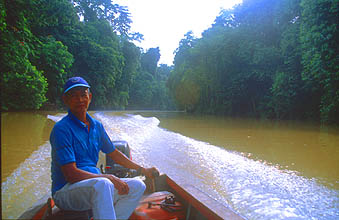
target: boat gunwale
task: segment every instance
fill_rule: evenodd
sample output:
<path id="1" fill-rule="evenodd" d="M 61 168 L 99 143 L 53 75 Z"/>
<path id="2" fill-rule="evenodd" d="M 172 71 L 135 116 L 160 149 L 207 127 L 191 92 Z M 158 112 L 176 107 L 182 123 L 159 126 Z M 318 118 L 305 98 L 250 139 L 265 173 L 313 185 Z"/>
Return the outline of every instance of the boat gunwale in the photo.
<path id="1" fill-rule="evenodd" d="M 165 174 L 166 178 L 166 182 L 170 188 L 172 188 L 182 199 L 186 201 L 190 204 L 203 215 L 208 219 L 216 219 L 224 220 L 222 219 L 239 220 L 244 220 L 244 218 L 234 211 L 229 207 L 225 206 L 197 188 L 189 184 L 183 183 L 179 183 Z"/>

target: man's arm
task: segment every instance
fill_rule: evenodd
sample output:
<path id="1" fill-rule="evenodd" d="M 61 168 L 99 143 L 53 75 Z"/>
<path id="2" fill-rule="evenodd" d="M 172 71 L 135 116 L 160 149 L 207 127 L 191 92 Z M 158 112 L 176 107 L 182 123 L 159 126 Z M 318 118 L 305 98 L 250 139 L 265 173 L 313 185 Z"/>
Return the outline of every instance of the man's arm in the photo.
<path id="1" fill-rule="evenodd" d="M 99 177 L 107 177 L 103 175 L 105 174 L 96 174 L 85 171 L 80 169 L 76 167 L 76 163 L 74 162 L 70 163 L 69 163 L 62 166 L 61 167 L 62 172 L 67 182 L 71 183 L 75 183 L 80 181 L 82 180 Z"/>
<path id="2" fill-rule="evenodd" d="M 141 169 L 141 173 L 148 177 L 152 178 L 153 177 L 153 173 L 155 172 L 159 173 L 159 172 L 155 167 L 149 168 L 144 168 L 128 158 L 122 153 L 118 150 L 117 149 L 107 155 L 118 164 L 119 164 L 124 167 L 131 169 L 135 169 L 136 170 Z"/>
<path id="3" fill-rule="evenodd" d="M 71 183 L 75 183 L 83 180 L 92 178 L 103 177 L 108 178 L 114 185 L 120 195 L 129 193 L 129 189 L 128 184 L 113 175 L 109 174 L 96 174 L 85 171 L 77 168 L 75 162 L 71 162 L 73 163 L 69 163 L 62 166 L 61 167 L 62 172 L 67 182 Z"/>

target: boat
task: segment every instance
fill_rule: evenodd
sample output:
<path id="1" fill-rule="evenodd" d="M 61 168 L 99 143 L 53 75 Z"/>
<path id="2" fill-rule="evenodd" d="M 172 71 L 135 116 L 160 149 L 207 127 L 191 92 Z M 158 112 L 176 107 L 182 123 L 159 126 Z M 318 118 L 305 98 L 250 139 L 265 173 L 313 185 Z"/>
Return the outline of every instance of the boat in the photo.
<path id="1" fill-rule="evenodd" d="M 238 214 L 229 207 L 225 206 L 194 186 L 174 179 L 165 174 L 161 174 L 151 179 L 143 177 L 146 186 L 146 190 L 144 195 L 140 201 L 139 205 L 131 215 L 130 220 L 162 219 L 179 220 L 202 220 L 208 219 L 219 220 L 223 219 L 236 220 L 246 219 Z M 91 215 L 91 211 L 68 211 L 59 209 L 54 203 L 53 199 L 46 195 L 30 208 L 21 215 L 18 219 L 30 219 L 59 220 L 63 219 L 72 220 L 88 220 L 92 219 Z M 123 168 L 106 158 L 106 162 L 105 166 L 101 165 L 102 173 L 113 173 L 118 176 L 123 177 L 129 177 L 138 175 L 136 172 Z M 114 142 L 118 149 L 130 158 L 130 152 L 128 144 L 124 141 Z"/>

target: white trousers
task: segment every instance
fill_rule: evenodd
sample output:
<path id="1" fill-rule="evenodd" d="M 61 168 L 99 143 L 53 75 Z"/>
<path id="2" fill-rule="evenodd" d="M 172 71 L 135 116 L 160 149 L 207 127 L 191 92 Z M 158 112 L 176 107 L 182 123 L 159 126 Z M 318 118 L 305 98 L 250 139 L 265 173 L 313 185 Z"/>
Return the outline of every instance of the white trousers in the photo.
<path id="1" fill-rule="evenodd" d="M 119 195 L 117 190 L 114 188 L 114 184 L 107 178 L 92 178 L 72 184 L 68 183 L 54 194 L 53 198 L 57 206 L 62 209 L 67 210 L 82 211 L 91 209 L 95 220 L 122 219 L 128 219 L 138 204 L 140 199 L 144 192 L 146 187 L 142 180 L 131 178 L 120 178 L 128 184 L 129 188 L 129 193 L 125 195 Z"/>

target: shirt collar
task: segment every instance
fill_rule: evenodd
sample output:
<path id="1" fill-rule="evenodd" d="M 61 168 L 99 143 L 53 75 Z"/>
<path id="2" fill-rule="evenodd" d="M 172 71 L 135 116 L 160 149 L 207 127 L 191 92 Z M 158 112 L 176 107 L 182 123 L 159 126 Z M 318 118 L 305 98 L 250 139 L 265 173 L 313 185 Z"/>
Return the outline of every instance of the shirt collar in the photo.
<path id="1" fill-rule="evenodd" d="M 69 110 L 68 109 L 68 114 L 71 119 L 80 126 L 82 127 L 86 125 L 86 124 L 81 121 Z M 92 126 L 93 122 L 92 124 L 93 120 L 92 117 L 87 113 L 89 112 L 86 112 L 86 118 Z"/>

